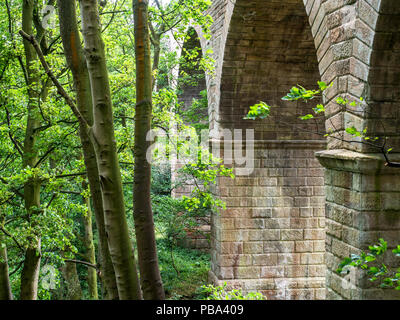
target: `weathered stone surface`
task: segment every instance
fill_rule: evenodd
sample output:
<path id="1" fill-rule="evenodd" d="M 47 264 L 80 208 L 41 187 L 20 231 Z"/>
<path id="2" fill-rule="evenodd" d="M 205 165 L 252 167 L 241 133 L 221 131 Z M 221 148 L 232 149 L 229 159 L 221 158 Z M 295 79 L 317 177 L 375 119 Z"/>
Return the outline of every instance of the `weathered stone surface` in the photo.
<path id="1" fill-rule="evenodd" d="M 400 195 L 396 188 L 400 175 L 399 169 L 384 167 L 382 156 L 374 154 L 362 154 L 346 150 L 332 150 L 317 153 L 317 157 L 327 169 L 325 182 L 327 187 L 326 208 L 326 257 L 327 275 L 326 279 L 328 299 L 397 299 L 400 295 L 393 290 L 383 290 L 371 285 L 364 274 L 357 272 L 352 272 L 349 276 L 341 277 L 336 273 L 340 261 L 351 254 L 359 254 L 361 250 L 365 250 L 372 244 L 377 243 L 380 238 L 384 238 L 388 243 L 389 248 L 397 246 L 400 238 Z M 390 268 L 395 268 L 397 264 L 388 258 L 384 263 Z M 389 188 L 390 180 L 393 188 Z"/>
<path id="2" fill-rule="evenodd" d="M 247 0 L 214 0 L 209 12 L 214 18 L 211 41 L 201 40 L 203 49 L 213 47 L 216 64 L 216 77 L 207 77 L 210 123 L 210 128 L 220 132 L 224 129 L 254 129 L 254 169 L 249 176 L 242 176 L 235 180 L 220 178 L 215 192 L 226 202 L 227 209 L 213 215 L 211 236 L 212 254 L 210 280 L 221 285 L 225 280 L 233 288 L 242 287 L 245 291 L 260 290 L 270 299 L 380 299 L 397 297 L 392 291 L 376 289 L 360 273 L 349 280 L 334 273 L 342 258 L 351 253 L 358 253 L 381 237 L 387 239 L 391 247 L 398 241 L 400 227 L 400 169 L 384 167 L 385 161 L 377 147 L 358 141 L 345 132 L 346 127 L 353 126 L 367 130 L 369 136 L 388 136 L 387 145 L 400 148 L 399 122 L 400 86 L 400 9 L 396 0 L 287 0 L 283 1 Z M 318 79 L 332 84 L 321 101 L 290 103 L 280 100 L 292 86 L 299 84 L 307 88 L 314 88 Z M 270 117 L 262 121 L 243 121 L 250 105 L 263 101 L 273 106 Z M 310 113 L 310 106 L 322 101 L 326 107 L 326 119 L 319 119 L 316 123 L 300 121 L 299 116 Z M 339 96 L 354 101 L 363 96 L 363 103 L 346 111 L 335 102 Z M 326 140 L 320 133 L 327 130 L 335 134 Z M 325 141 L 329 150 L 317 153 L 318 161 L 313 153 L 326 149 Z M 399 157 L 393 154 L 392 161 Z"/>

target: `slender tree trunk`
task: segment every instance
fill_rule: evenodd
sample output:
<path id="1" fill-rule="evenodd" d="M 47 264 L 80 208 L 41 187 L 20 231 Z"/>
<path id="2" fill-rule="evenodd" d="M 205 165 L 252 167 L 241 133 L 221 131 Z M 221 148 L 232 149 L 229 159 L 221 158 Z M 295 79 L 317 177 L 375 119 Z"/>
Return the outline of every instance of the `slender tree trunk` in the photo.
<path id="1" fill-rule="evenodd" d="M 4 235 L 0 230 L 0 300 L 13 300 L 13 297 L 10 284 L 9 273 L 7 253 L 7 248 L 5 242 Z M 1 216 L 0 219 L 0 225 L 4 225 L 4 220 Z"/>
<path id="2" fill-rule="evenodd" d="M 73 74 L 74 84 L 77 94 L 77 107 L 86 120 L 89 125 L 93 125 L 93 110 L 89 76 L 85 59 L 83 53 L 76 18 L 76 7 L 75 0 L 58 0 L 60 27 L 60 31 L 63 42 L 64 50 L 67 62 Z M 97 161 L 94 148 L 91 142 L 86 128 L 80 124 L 80 133 L 86 169 L 91 192 L 96 223 L 99 239 L 99 259 L 102 282 L 106 299 L 119 300 L 114 268 L 111 259 L 105 227 L 103 203 Z"/>
<path id="3" fill-rule="evenodd" d="M 105 58 L 104 44 L 101 38 L 100 19 L 96 0 L 81 0 L 80 5 L 82 21 L 82 27 L 87 65 L 90 79 L 94 114 L 94 122 L 91 133 L 97 159 L 102 193 L 106 227 L 110 252 L 115 272 L 120 300 L 141 299 L 141 294 L 133 249 L 129 234 L 125 211 L 124 199 L 114 131 L 111 96 Z"/>
<path id="4" fill-rule="evenodd" d="M 28 41 L 24 40 L 24 45 L 26 60 L 27 75 L 29 88 L 28 89 L 29 100 L 28 105 L 28 114 L 24 144 L 24 155 L 23 164 L 24 168 L 29 167 L 33 168 L 39 159 L 35 147 L 37 133 L 37 129 L 40 125 L 40 116 L 38 106 L 40 95 L 39 84 L 40 86 L 40 79 L 36 70 L 34 70 L 33 64 L 38 59 L 35 51 Z M 21 289 L 20 298 L 23 300 L 37 300 L 38 281 L 40 269 L 41 251 L 40 247 L 41 243 L 40 238 L 33 235 L 29 242 L 25 257 L 24 265 L 21 276 Z M 32 178 L 25 183 L 24 192 L 25 207 L 27 212 L 28 219 L 35 214 L 39 214 L 40 202 L 40 182 Z M 33 34 L 33 26 L 32 28 L 33 19 L 34 1 L 30 0 L 24 0 L 22 7 L 22 30 L 29 34 Z"/>
<path id="5" fill-rule="evenodd" d="M 66 262 L 62 267 L 62 271 L 63 277 L 66 283 L 67 292 L 66 299 L 69 300 L 81 300 L 82 298 L 82 290 L 77 272 L 76 263 Z"/>
<path id="6" fill-rule="evenodd" d="M 153 216 L 151 204 L 151 195 L 150 191 L 151 183 L 151 165 L 146 158 L 146 154 L 150 144 L 146 137 L 151 128 L 152 104 L 152 71 L 151 62 L 150 39 L 148 23 L 148 0 L 133 0 L 135 40 L 136 74 L 136 97 L 135 134 L 134 157 L 135 155 L 134 180 L 133 194 L 134 204 L 134 215 L 135 227 L 138 250 L 138 257 L 140 269 L 141 282 L 144 298 L 153 300 L 160 299 L 165 299 L 165 295 L 160 274 L 158 262 Z"/>
<path id="7" fill-rule="evenodd" d="M 155 33 L 153 37 L 153 46 L 154 50 L 153 57 L 153 63 L 152 70 L 158 70 L 160 58 L 161 50 L 161 34 L 159 33 Z M 153 75 L 152 80 L 152 89 L 153 91 L 156 85 L 156 77 L 157 76 Z"/>
<path id="8" fill-rule="evenodd" d="M 92 221 L 92 212 L 90 202 L 90 198 L 84 197 L 83 199 L 88 209 L 86 214 L 83 218 L 85 231 L 85 236 L 86 258 L 87 262 L 92 263 L 90 264 L 96 265 L 95 245 L 93 240 Z M 96 269 L 92 268 L 88 268 L 88 279 L 87 279 L 89 291 L 89 296 L 91 300 L 98 300 L 97 275 Z"/>

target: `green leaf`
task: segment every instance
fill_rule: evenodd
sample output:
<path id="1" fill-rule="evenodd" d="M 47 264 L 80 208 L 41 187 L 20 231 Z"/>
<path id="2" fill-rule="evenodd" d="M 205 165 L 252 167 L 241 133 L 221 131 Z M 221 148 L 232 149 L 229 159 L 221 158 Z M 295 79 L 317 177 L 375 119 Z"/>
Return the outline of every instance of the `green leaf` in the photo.
<path id="1" fill-rule="evenodd" d="M 259 101 L 261 102 L 250 107 L 250 109 L 248 113 L 243 119 L 247 120 L 250 119 L 250 120 L 263 119 L 267 118 L 270 114 L 270 112 L 271 106 L 262 101 Z"/>
<path id="2" fill-rule="evenodd" d="M 346 128 L 346 129 L 345 131 L 350 134 L 353 135 L 358 135 L 359 133 L 357 129 L 353 126 L 353 127 Z"/>
<path id="3" fill-rule="evenodd" d="M 311 114 L 307 114 L 307 115 L 299 117 L 301 120 L 308 120 L 313 118 L 315 117 Z"/>
<path id="4" fill-rule="evenodd" d="M 317 114 L 325 112 L 325 108 L 322 104 L 318 104 L 314 109 L 313 107 L 314 112 Z"/>
<path id="5" fill-rule="evenodd" d="M 327 88 L 327 84 L 326 83 L 322 81 L 318 81 L 318 85 L 321 91 L 323 91 Z"/>

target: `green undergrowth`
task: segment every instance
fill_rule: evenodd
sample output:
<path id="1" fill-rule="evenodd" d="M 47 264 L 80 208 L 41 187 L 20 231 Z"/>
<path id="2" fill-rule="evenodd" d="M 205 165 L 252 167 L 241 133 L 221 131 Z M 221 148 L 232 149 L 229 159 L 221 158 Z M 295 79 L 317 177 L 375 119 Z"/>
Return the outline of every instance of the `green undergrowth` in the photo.
<path id="1" fill-rule="evenodd" d="M 161 238 L 157 240 L 157 243 L 159 255 L 159 261 L 160 269 L 166 295 L 166 299 L 175 300 L 194 300 L 199 299 L 198 290 L 203 285 L 207 284 L 208 272 L 210 268 L 210 254 L 193 249 L 182 248 L 175 246 L 171 248 L 166 240 Z"/>

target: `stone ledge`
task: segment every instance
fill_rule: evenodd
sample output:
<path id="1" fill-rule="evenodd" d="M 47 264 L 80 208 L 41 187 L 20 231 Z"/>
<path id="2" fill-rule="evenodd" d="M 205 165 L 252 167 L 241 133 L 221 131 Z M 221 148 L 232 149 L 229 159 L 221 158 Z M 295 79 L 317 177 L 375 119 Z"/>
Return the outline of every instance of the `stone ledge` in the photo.
<path id="1" fill-rule="evenodd" d="M 235 142 L 240 143 L 245 143 L 243 144 L 249 143 L 253 145 L 255 149 L 318 149 L 325 148 L 327 144 L 326 140 L 252 140 L 246 141 L 246 139 L 240 140 L 234 140 L 214 139 L 210 139 L 210 145 L 218 144 L 222 144 L 220 149 L 223 150 L 223 144 L 228 143 L 234 145 Z"/>
<path id="2" fill-rule="evenodd" d="M 400 175 L 400 170 L 397 168 L 390 168 L 385 166 L 385 160 L 383 154 L 373 153 L 361 153 L 344 149 L 337 149 L 333 150 L 328 150 L 316 152 L 315 155 L 318 160 L 323 167 L 340 171 L 344 171 L 367 174 L 391 174 Z M 391 161 L 399 161 L 400 158 L 400 154 L 390 154 Z"/>

